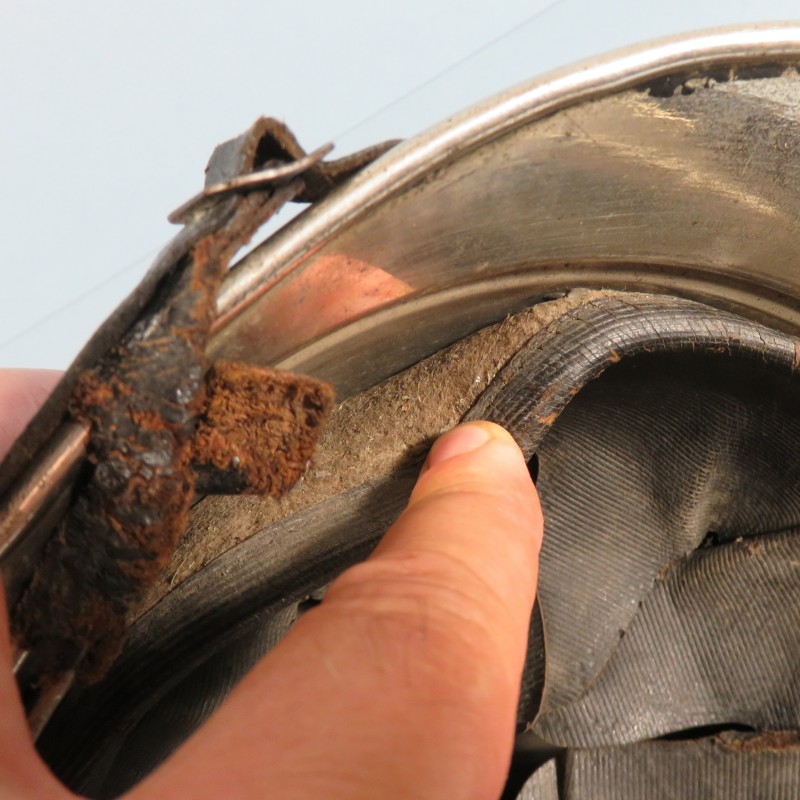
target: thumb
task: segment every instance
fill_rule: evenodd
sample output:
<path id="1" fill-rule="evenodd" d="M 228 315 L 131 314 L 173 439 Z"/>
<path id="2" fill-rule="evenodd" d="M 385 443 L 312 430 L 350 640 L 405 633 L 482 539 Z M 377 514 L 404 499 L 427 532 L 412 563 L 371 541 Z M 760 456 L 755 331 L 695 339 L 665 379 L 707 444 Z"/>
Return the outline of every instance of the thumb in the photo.
<path id="1" fill-rule="evenodd" d="M 40 369 L 10 369 L 0 369 L 0 458 L 5 455 L 13 442 L 53 389 L 62 375 L 61 371 Z"/>
<path id="2" fill-rule="evenodd" d="M 8 625 L 5 592 L 0 579 L 0 797 L 65 798 L 73 796 L 58 784 L 40 760 L 33 746 L 24 712 L 12 671 L 12 649 Z M 0 369 L 0 460 L 61 377 L 59 371 L 45 370 Z"/>
<path id="3" fill-rule="evenodd" d="M 507 431 L 488 422 L 460 425 L 435 443 L 406 509 L 368 560 L 343 573 L 330 587 L 322 604 L 302 617 L 289 634 L 242 683 L 204 729 L 134 793 L 138 798 L 179 795 L 196 797 L 353 798 L 488 798 L 500 795 L 511 755 L 517 702 L 535 588 L 542 521 L 538 500 L 522 454 Z"/>

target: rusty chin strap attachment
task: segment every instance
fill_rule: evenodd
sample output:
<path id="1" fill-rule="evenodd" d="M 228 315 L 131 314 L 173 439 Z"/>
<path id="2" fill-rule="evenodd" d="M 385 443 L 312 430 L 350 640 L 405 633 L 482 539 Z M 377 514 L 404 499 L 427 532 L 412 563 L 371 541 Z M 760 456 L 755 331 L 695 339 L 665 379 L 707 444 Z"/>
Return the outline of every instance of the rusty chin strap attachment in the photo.
<path id="1" fill-rule="evenodd" d="M 215 151 L 206 171 L 206 185 L 202 191 L 173 211 L 168 218 L 173 223 L 189 222 L 212 204 L 219 197 L 265 187 L 276 186 L 302 174 L 302 186 L 294 199 L 299 202 L 314 203 L 324 198 L 333 189 L 397 144 L 399 140 L 390 140 L 330 162 L 322 161 L 334 149 L 330 142 L 307 155 L 289 128 L 277 120 L 270 118 L 260 118 L 248 132 L 219 146 Z M 254 142 L 258 143 L 251 157 L 255 167 L 248 173 L 231 175 L 228 162 L 231 157 L 235 161 L 242 150 Z"/>
<path id="2" fill-rule="evenodd" d="M 218 364 L 210 371 L 205 352 L 216 311 L 216 296 L 231 259 L 265 221 L 288 200 L 315 201 L 389 147 L 392 143 L 328 164 L 320 162 L 329 147 L 307 156 L 287 128 L 275 120 L 261 119 L 244 135 L 217 147 L 207 168 L 206 190 L 173 213 L 174 220 L 187 223 L 131 297 L 95 335 L 3 465 L 13 471 L 25 454 L 35 452 L 55 426 L 69 418 L 89 427 L 88 463 L 76 486 L 68 512 L 59 523 L 12 614 L 12 628 L 21 657 L 18 677 L 32 717 L 46 720 L 48 704 L 54 707 L 73 676 L 93 682 L 103 676 L 118 653 L 125 631 L 127 612 L 157 575 L 186 528 L 190 504 L 197 493 L 257 491 L 277 496 L 290 488 L 305 468 L 334 399 L 332 387 L 313 379 L 240 364 Z"/>

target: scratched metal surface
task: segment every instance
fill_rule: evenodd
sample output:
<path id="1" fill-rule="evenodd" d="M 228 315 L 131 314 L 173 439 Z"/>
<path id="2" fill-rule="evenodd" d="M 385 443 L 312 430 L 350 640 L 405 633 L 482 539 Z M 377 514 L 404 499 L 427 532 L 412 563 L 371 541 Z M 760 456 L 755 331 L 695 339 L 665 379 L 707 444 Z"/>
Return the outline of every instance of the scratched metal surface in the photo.
<path id="1" fill-rule="evenodd" d="M 331 198 L 265 245 L 229 276 L 219 301 L 225 326 L 217 331 L 213 349 L 219 355 L 275 363 L 334 381 L 341 396 L 357 392 L 483 324 L 535 299 L 574 285 L 668 292 L 726 308 L 793 333 L 800 329 L 800 255 L 797 250 L 800 174 L 800 78 L 793 65 L 800 56 L 797 29 L 780 29 L 785 40 L 752 66 L 754 48 L 742 45 L 681 68 L 672 80 L 664 78 L 665 64 L 650 50 L 650 64 L 622 59 L 615 66 L 628 69 L 626 89 L 611 67 L 588 90 L 557 77 L 496 100 L 494 108 L 475 111 L 472 120 L 452 122 L 400 147 L 362 174 L 346 194 Z M 494 113 L 497 118 L 455 142 L 453 132 Z M 428 149 L 429 169 L 415 172 L 414 157 Z M 585 100 L 556 110 L 564 97 L 581 91 Z M 379 197 L 353 204 L 368 187 Z M 515 105 L 526 92 L 534 99 L 527 109 Z M 322 223 L 328 226 L 330 240 L 319 245 Z M 579 69 L 574 80 L 592 83 Z"/>

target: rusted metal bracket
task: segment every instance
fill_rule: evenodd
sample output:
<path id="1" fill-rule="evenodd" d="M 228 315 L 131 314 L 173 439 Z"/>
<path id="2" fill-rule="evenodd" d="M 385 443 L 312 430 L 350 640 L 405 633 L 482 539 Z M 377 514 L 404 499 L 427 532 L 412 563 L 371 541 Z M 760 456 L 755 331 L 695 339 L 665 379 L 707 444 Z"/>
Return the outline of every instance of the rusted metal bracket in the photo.
<path id="1" fill-rule="evenodd" d="M 393 144 L 388 144 L 336 162 L 322 163 L 330 145 L 307 156 L 284 124 L 262 117 L 243 135 L 217 147 L 207 168 L 206 188 L 170 216 L 185 225 L 133 294 L 97 332 L 0 467 L 0 513 L 26 484 L 25 465 L 47 449 L 44 445 L 66 425 L 79 432 L 88 456 L 61 519 L 44 521 L 51 534 L 34 564 L 28 556 L 23 575 L 3 563 L 4 577 L 16 587 L 10 601 L 18 680 L 36 734 L 74 680 L 98 680 L 117 655 L 125 632 L 126 613 L 157 574 L 185 530 L 190 506 L 197 493 L 263 492 L 277 496 L 289 489 L 303 472 L 334 399 L 332 386 L 310 378 L 234 363 L 218 364 L 210 371 L 206 351 L 222 279 L 233 256 L 271 215 L 289 200 L 315 201 Z M 31 533 L 36 515 L 7 513 L 4 556 Z"/>

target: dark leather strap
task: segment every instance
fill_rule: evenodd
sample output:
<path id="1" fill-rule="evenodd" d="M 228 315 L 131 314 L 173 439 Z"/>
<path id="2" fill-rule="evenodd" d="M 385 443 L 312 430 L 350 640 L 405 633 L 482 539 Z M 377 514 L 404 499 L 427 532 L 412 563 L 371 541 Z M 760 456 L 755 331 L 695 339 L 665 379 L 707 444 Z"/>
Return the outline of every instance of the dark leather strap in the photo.
<path id="1" fill-rule="evenodd" d="M 67 418 L 89 426 L 89 466 L 79 482 L 72 504 L 36 567 L 28 588 L 12 612 L 12 628 L 19 647 L 29 651 L 25 671 L 28 681 L 45 682 L 81 663 L 80 674 L 93 680 L 103 675 L 120 648 L 127 610 L 151 582 L 185 530 L 189 506 L 194 498 L 198 469 L 203 473 L 203 489 L 284 491 L 289 488 L 310 456 L 333 397 L 331 387 L 299 376 L 280 377 L 239 364 L 232 370 L 256 398 L 260 384 L 264 401 L 254 401 L 259 414 L 270 412 L 274 422 L 283 425 L 283 435 L 272 437 L 285 452 L 274 451 L 275 465 L 259 471 L 247 448 L 246 425 L 233 430 L 220 423 L 219 407 L 246 417 L 247 412 L 218 379 L 212 392 L 206 387 L 206 348 L 216 313 L 216 297 L 231 259 L 269 217 L 288 201 L 316 201 L 393 144 L 389 143 L 338 161 L 323 163 L 308 157 L 285 125 L 263 117 L 242 135 L 217 147 L 207 168 L 207 187 L 273 168 L 270 179 L 242 189 L 208 196 L 182 216 L 185 226 L 163 252 L 136 290 L 95 334 L 0 467 L 0 494 L 8 489 Z M 195 433 L 201 420 L 205 452 L 199 452 Z M 213 398 L 217 412 L 210 416 L 207 395 Z M 298 412 L 297 399 L 303 398 L 303 413 Z"/>

